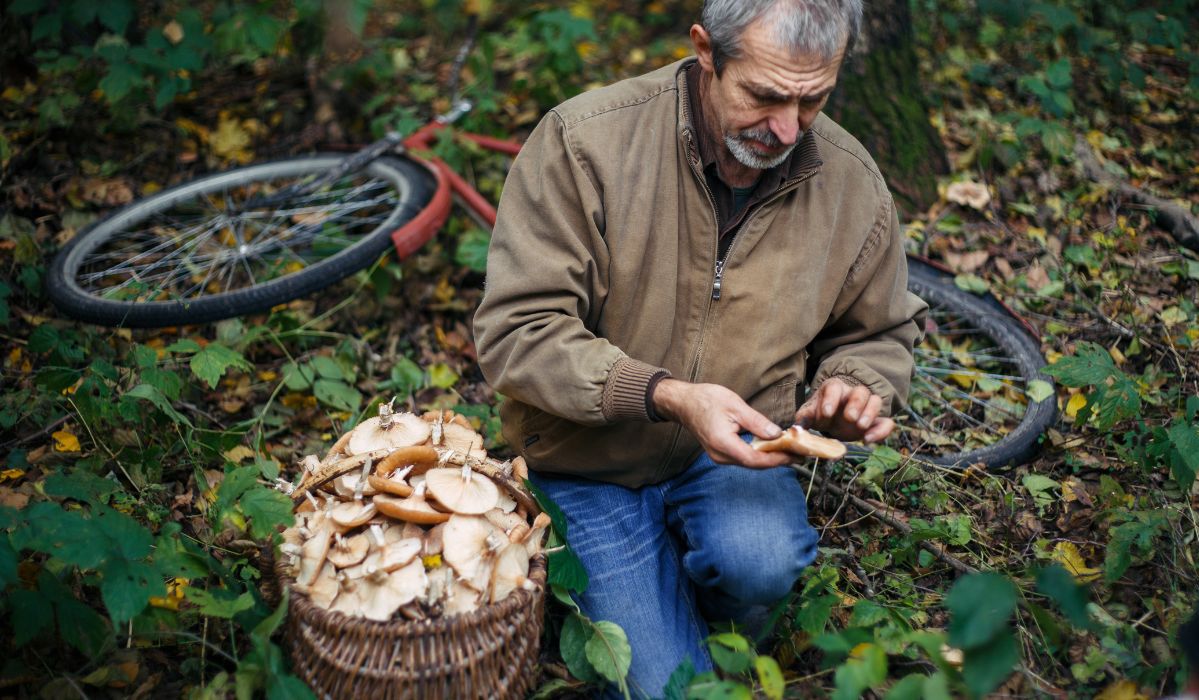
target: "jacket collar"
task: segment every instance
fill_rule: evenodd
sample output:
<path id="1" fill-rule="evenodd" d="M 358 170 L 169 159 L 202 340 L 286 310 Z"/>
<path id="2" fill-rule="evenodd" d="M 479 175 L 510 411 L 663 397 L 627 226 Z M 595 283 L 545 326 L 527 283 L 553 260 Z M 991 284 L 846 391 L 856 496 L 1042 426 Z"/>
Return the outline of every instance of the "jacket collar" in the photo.
<path id="1" fill-rule="evenodd" d="M 688 149 L 689 158 L 703 171 L 716 162 L 715 145 L 708 142 L 702 127 L 703 106 L 699 97 L 699 83 L 701 71 L 696 58 L 682 60 L 676 76 L 676 84 L 679 91 L 678 117 L 680 134 Z M 772 190 L 777 189 L 796 179 L 818 170 L 822 164 L 813 129 L 808 128 L 795 148 L 784 162 L 764 172 L 763 177 L 773 184 Z"/>

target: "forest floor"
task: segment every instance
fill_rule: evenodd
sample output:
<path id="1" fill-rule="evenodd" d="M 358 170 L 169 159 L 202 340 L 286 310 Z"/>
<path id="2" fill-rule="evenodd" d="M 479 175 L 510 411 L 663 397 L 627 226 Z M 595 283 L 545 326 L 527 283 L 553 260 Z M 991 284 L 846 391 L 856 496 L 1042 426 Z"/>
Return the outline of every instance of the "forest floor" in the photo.
<path id="1" fill-rule="evenodd" d="M 68 125 L 38 127 L 45 87 L 36 73 L 0 93 L 5 134 L 0 192 L 0 323 L 5 341 L 0 421 L 0 588 L 5 588 L 0 695 L 224 696 L 238 683 L 267 689 L 280 668 L 277 647 L 255 629 L 270 611 L 254 591 L 263 571 L 253 543 L 278 514 L 224 485 L 235 475 L 292 477 L 301 455 L 323 452 L 345 430 L 395 394 L 411 409 L 454 408 L 477 423 L 495 454 L 510 454 L 498 431 L 497 398 L 478 370 L 469 322 L 481 296 L 488 235 L 457 215 L 438 238 L 400 265 L 389 259 L 330 289 L 255 317 L 149 331 L 105 328 L 66 320 L 47 302 L 41 285 L 53 254 L 87 224 L 129 201 L 214 169 L 372 139 L 387 122 L 410 126 L 445 107 L 444 82 L 460 28 L 451 17 L 412 6 L 379 13 L 377 26 L 399 27 L 394 36 L 368 36 L 337 67 L 314 69 L 288 57 L 263 57 L 199 73 L 191 90 L 160 113 L 142 109 L 119 120 L 85 94 Z M 948 471 L 887 464 L 864 479 L 849 465 L 820 466 L 818 476 L 884 508 L 910 532 L 865 516 L 834 488 L 814 488 L 809 508 L 823 551 L 785 612 L 771 653 L 783 670 L 788 698 L 873 688 L 880 698 L 910 674 L 956 673 L 914 641 L 916 632 L 945 630 L 954 605 L 945 598 L 961 573 L 919 543 L 933 541 L 951 560 L 1004 575 L 1020 601 L 1008 629 L 1020 661 L 996 692 L 1008 697 L 1150 697 L 1174 691 L 1182 673 L 1175 630 L 1199 604 L 1199 307 L 1199 255 L 1182 247 L 1147 211 L 1081 167 L 1076 144 L 1118 180 L 1194 211 L 1199 201 L 1199 139 L 1194 81 L 1180 53 L 1147 40 L 1122 46 L 1123 78 L 1113 80 L 1100 50 L 1053 38 L 1044 16 L 981 16 L 966 30 L 957 25 L 955 4 L 923 1 L 917 40 L 923 81 L 951 164 L 938 201 L 904 221 L 910 249 L 953 268 L 963 288 L 990 291 L 1030 321 L 1056 374 L 1060 414 L 1034 462 L 1011 469 Z M 630 9 L 618 3 L 580 3 L 571 11 L 521 12 L 490 27 L 464 81 L 479 106 L 467 129 L 526 135 L 546 108 L 580 90 L 687 56 L 685 2 Z M 436 146 L 493 199 L 500 192 L 506 162 L 454 141 Z M 584 693 L 557 652 L 557 631 L 549 625 L 543 691 Z M 148 561 L 170 578 L 117 585 L 114 566 Z M 1060 563 L 1082 589 L 1047 594 L 1039 567 Z M 322 387 L 289 380 L 289 366 L 324 367 Z M 105 555 L 92 557 L 63 543 L 73 533 L 93 538 Z M 957 182 L 981 185 L 986 201 L 957 202 Z M 121 527 L 105 531 L 97 517 L 119 512 Z M 762 677 L 739 676 L 764 693 Z"/>

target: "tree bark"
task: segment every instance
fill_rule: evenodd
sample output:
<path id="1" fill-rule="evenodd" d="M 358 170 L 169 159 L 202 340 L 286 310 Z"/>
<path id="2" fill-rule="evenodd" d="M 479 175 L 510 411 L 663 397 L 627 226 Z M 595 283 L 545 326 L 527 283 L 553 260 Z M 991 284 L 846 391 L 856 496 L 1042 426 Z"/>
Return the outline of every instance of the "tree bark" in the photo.
<path id="1" fill-rule="evenodd" d="M 866 4 L 862 30 L 855 52 L 846 62 L 826 112 L 861 142 L 876 161 L 900 207 L 909 214 L 927 209 L 937 199 L 936 176 L 946 174 L 949 170 L 943 144 L 928 118 L 928 103 L 919 80 L 909 0 L 874 0 Z"/>

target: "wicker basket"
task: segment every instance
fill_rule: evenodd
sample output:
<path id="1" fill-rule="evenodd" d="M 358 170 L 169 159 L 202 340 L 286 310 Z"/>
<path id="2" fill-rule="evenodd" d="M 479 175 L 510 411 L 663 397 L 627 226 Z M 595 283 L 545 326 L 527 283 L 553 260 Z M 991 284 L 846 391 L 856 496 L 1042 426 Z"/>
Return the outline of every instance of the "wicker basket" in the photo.
<path id="1" fill-rule="evenodd" d="M 497 604 L 483 606 L 469 614 L 414 621 L 400 620 L 381 622 L 353 617 L 319 608 L 304 594 L 292 590 L 284 640 L 296 674 L 307 683 L 320 698 L 350 698 L 436 700 L 455 700 L 477 698 L 525 698 L 535 684 L 543 619 L 546 574 L 545 557 L 542 553 L 531 561 L 529 578 L 537 584 L 536 591 L 517 589 Z M 276 563 L 277 584 L 286 587 L 292 583 L 281 563 Z"/>

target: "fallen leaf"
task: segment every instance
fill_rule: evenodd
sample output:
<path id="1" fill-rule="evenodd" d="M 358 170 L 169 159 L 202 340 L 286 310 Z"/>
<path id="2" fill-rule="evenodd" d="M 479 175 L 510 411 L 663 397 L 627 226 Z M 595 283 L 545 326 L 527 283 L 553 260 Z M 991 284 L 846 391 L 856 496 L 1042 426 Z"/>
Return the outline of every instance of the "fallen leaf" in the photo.
<path id="1" fill-rule="evenodd" d="M 238 445 L 222 453 L 225 458 L 231 462 L 238 464 L 245 460 L 254 456 L 256 452 L 244 445 Z"/>
<path id="2" fill-rule="evenodd" d="M 177 45 L 184 39 L 184 31 L 181 25 L 176 20 L 171 20 L 162 30 L 163 36 L 172 44 Z"/>
<path id="3" fill-rule="evenodd" d="M 1026 282 L 1033 291 L 1038 291 L 1050 283 L 1050 279 L 1046 270 L 1039 265 L 1035 265 L 1027 269 L 1025 276 Z"/>
<path id="4" fill-rule="evenodd" d="M 985 209 L 992 199 L 988 189 L 985 185 L 967 181 L 965 182 L 957 182 L 950 184 L 946 192 L 946 199 L 951 202 L 979 210 Z"/>
<path id="5" fill-rule="evenodd" d="M 0 506 L 3 506 L 19 510 L 24 508 L 28 503 L 30 499 L 30 494 L 12 489 L 12 488 L 4 486 L 0 486 Z"/>
<path id="6" fill-rule="evenodd" d="M 1103 572 L 1099 569 L 1088 566 L 1076 546 L 1072 542 L 1062 541 L 1055 546 L 1052 554 L 1052 558 L 1063 565 L 1074 577 L 1080 583 L 1086 583 L 1097 579 Z"/>
<path id="7" fill-rule="evenodd" d="M 1095 700 L 1149 700 L 1149 696 L 1145 694 L 1141 693 L 1135 682 L 1126 679 L 1113 682 L 1097 695 L 1095 696 Z"/>
<path id="8" fill-rule="evenodd" d="M 57 431 L 51 434 L 55 442 L 54 446 L 54 450 L 58 452 L 78 452 L 82 449 L 78 438 L 73 434 L 67 431 Z"/>
<path id="9" fill-rule="evenodd" d="M 954 270 L 961 273 L 970 273 L 976 271 L 988 261 L 989 257 L 989 253 L 983 250 L 961 253 L 947 252 L 944 254 L 945 262 Z"/>
<path id="10" fill-rule="evenodd" d="M 0 482 L 11 480 L 16 480 L 22 477 L 26 473 L 25 470 L 13 468 L 0 471 Z"/>
<path id="11" fill-rule="evenodd" d="M 1068 400 L 1065 410 L 1065 414 L 1071 419 L 1076 418 L 1078 412 L 1086 405 L 1087 401 L 1086 396 L 1080 393 L 1076 393 Z"/>

